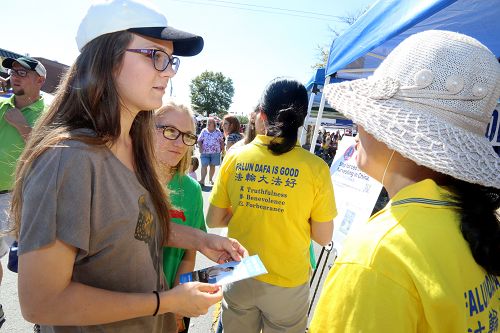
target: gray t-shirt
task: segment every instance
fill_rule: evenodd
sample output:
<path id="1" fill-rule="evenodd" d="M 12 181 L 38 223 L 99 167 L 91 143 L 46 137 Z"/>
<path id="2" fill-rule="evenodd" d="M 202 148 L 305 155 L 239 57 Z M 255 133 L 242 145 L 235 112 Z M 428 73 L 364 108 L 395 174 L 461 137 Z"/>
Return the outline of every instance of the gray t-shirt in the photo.
<path id="1" fill-rule="evenodd" d="M 148 191 L 139 182 L 135 174 L 122 164 L 109 149 L 103 146 L 92 146 L 79 141 L 68 140 L 42 154 L 34 163 L 23 187 L 23 204 L 19 246 L 20 255 L 40 248 L 53 242 L 57 239 L 77 248 L 72 280 L 87 285 L 113 291 L 150 293 L 154 300 L 153 290 L 167 290 L 162 267 L 162 236 L 156 212 Z M 176 332 L 176 323 L 172 313 L 164 315 L 144 317 L 103 325 L 80 327 L 42 327 L 42 332 L 121 332 Z M 43 274 L 57 274 L 57 272 L 43 272 Z"/>

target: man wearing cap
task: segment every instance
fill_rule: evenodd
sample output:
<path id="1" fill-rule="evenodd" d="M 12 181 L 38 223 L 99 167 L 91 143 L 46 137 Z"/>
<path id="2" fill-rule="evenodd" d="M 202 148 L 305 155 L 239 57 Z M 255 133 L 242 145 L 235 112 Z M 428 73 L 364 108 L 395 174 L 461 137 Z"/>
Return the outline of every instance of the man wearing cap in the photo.
<path id="1" fill-rule="evenodd" d="M 2 67 L 9 69 L 10 80 L 13 93 L 12 97 L 0 99 L 0 230 L 8 229 L 8 212 L 10 204 L 12 184 L 16 163 L 31 132 L 33 125 L 44 109 L 43 99 L 39 94 L 46 77 L 46 70 L 40 62 L 30 57 L 21 57 L 17 59 L 9 58 L 3 59 Z M 0 259 L 8 250 L 5 237 L 0 235 Z M 0 284 L 2 279 L 3 272 L 0 264 Z M 2 312 L 0 307 L 0 323 L 2 320 Z"/>

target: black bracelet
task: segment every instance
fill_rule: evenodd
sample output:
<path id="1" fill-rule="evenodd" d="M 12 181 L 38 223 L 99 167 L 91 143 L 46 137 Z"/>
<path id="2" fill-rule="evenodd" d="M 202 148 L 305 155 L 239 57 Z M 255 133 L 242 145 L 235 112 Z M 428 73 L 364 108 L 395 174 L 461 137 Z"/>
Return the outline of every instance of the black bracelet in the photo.
<path id="1" fill-rule="evenodd" d="M 160 305 L 160 297 L 158 291 L 153 291 L 153 292 L 156 296 L 156 308 L 154 312 L 153 316 L 156 316 L 158 313 Z"/>

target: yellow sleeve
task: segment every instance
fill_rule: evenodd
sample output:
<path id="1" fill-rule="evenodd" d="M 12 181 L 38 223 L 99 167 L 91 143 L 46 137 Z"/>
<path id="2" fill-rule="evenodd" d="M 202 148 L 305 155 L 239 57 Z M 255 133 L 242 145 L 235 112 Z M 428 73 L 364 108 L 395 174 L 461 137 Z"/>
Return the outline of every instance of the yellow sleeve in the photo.
<path id="1" fill-rule="evenodd" d="M 224 159 L 219 171 L 216 181 L 214 185 L 209 199 L 209 203 L 217 207 L 222 208 L 227 208 L 231 207 L 230 197 L 229 196 L 227 184 L 229 177 L 233 177 L 234 163 L 235 160 L 233 155 L 227 155 Z"/>
<path id="2" fill-rule="evenodd" d="M 315 195 L 312 209 L 311 214 L 311 219 L 317 222 L 327 222 L 333 219 L 337 214 L 336 206 L 335 202 L 333 185 L 331 179 L 330 173 L 327 165 L 322 163 L 318 174 L 315 178 Z"/>
<path id="3" fill-rule="evenodd" d="M 404 288 L 386 276 L 370 268 L 351 263 L 335 264 L 328 276 L 313 316 L 309 330 L 310 333 L 359 332 L 380 332 L 389 333 L 416 332 L 418 328 L 418 320 L 421 316 L 422 311 L 418 301 Z"/>

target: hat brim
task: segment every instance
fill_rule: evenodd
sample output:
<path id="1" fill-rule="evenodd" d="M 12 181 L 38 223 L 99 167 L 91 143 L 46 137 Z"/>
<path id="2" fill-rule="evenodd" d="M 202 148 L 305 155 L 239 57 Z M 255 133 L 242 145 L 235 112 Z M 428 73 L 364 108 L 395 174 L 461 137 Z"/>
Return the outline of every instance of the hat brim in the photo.
<path id="1" fill-rule="evenodd" d="M 2 66 L 5 68 L 12 69 L 13 63 L 17 61 L 16 59 L 12 58 L 5 58 L 2 62 Z M 26 68 L 24 64 L 22 64 L 20 65 Z M 30 69 L 32 68 L 28 68 L 26 69 Z"/>
<path id="2" fill-rule="evenodd" d="M 366 79 L 327 85 L 324 89 L 325 98 L 333 108 L 360 125 L 377 139 L 410 160 L 434 170 L 468 182 L 490 187 L 500 188 L 500 158 L 496 153 L 492 145 L 484 135 L 473 133 L 437 117 L 424 107 L 415 107 L 414 103 L 393 99 L 377 99 L 369 97 L 370 89 L 374 87 Z"/>
<path id="3" fill-rule="evenodd" d="M 146 36 L 173 42 L 174 50 L 173 54 L 180 56 L 193 56 L 199 54 L 202 50 L 204 46 L 204 41 L 202 37 L 194 34 L 183 31 L 170 27 L 147 27 L 143 28 L 134 28 L 128 29 L 128 31 Z"/>

